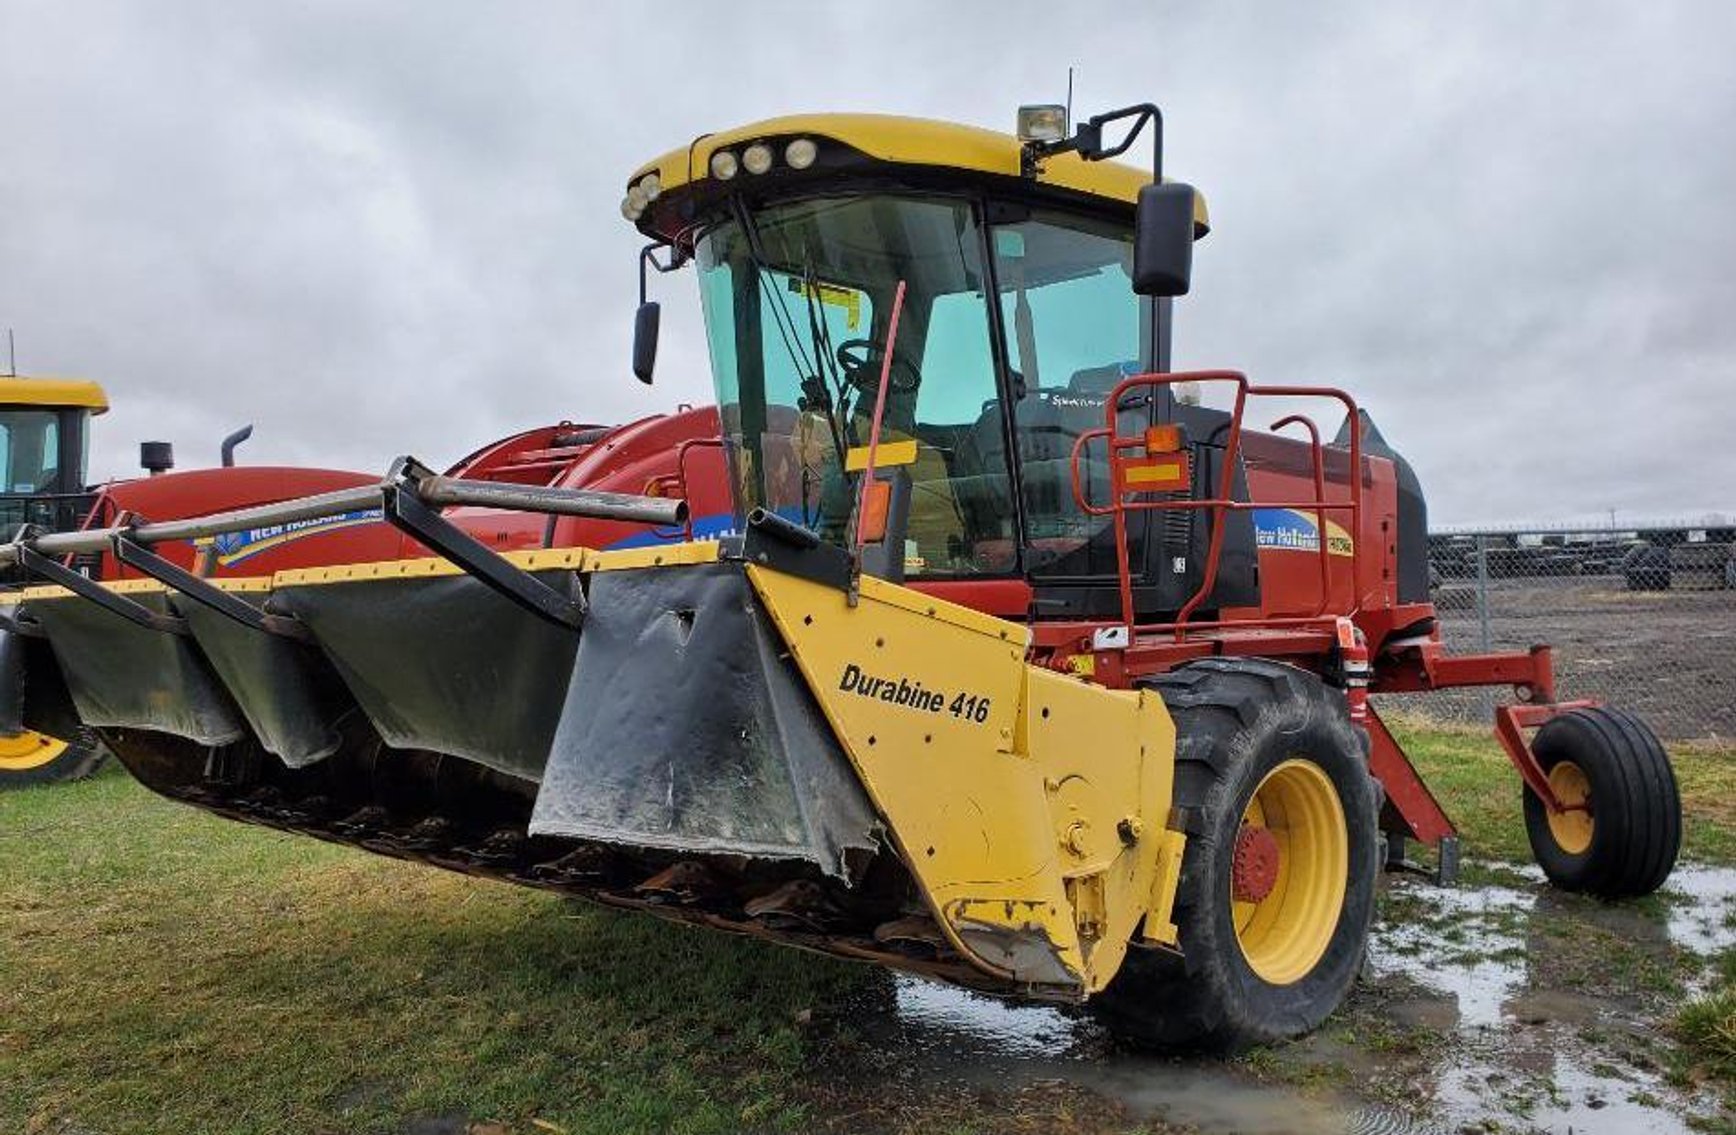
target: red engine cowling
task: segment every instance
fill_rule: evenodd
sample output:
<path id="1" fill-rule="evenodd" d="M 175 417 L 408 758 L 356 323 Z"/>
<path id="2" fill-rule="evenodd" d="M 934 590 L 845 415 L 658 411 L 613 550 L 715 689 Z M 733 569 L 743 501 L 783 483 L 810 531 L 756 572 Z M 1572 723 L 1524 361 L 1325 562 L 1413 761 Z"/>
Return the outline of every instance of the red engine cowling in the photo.
<path id="1" fill-rule="evenodd" d="M 509 483 L 686 497 L 693 520 L 688 528 L 659 529 L 637 524 L 466 507 L 447 509 L 445 517 L 498 552 L 548 546 L 625 547 L 719 534 L 734 523 L 716 410 L 705 406 L 610 427 L 564 423 L 524 431 L 478 450 L 447 470 L 452 476 Z M 319 468 L 239 466 L 167 474 L 102 486 L 85 525 L 92 527 L 196 517 L 369 484 L 381 475 Z M 383 520 L 377 507 L 299 523 L 266 526 L 216 537 L 198 550 L 188 544 L 159 546 L 157 553 L 190 569 L 203 551 L 214 576 L 260 576 L 291 568 L 388 560 L 430 554 Z M 138 575 L 104 555 L 95 572 L 101 578 L 130 578 Z"/>

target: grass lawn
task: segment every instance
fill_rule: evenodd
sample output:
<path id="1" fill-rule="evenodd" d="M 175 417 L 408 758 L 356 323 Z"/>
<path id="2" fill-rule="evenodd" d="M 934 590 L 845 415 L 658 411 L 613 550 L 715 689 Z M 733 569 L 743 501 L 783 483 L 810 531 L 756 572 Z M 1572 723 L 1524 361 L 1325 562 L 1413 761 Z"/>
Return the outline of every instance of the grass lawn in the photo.
<path id="1" fill-rule="evenodd" d="M 824 1072 L 839 1030 L 815 1027 L 816 1013 L 834 1022 L 884 1003 L 887 979 L 876 970 L 599 909 L 230 822 L 157 799 L 114 770 L 86 783 L 0 795 L 0 1130 L 38 1133 L 394 1132 L 502 1134 L 770 1130 L 1091 1130 L 1125 1126 L 1062 1089 L 1036 1098 L 839 1083 Z M 1468 855 L 1525 858 L 1516 779 L 1489 739 L 1400 727 L 1401 735 L 1463 829 Z M 1735 753 L 1683 752 L 1677 758 L 1689 820 L 1688 855 L 1712 863 L 1736 858 Z M 1703 1009 L 1687 1026 L 1736 1037 L 1736 1022 Z"/>
<path id="2" fill-rule="evenodd" d="M 570 1132 L 711 1131 L 802 1126 L 804 1100 L 789 1085 L 806 1057 L 798 1016 L 821 998 L 834 998 L 867 970 L 566 902 L 556 898 L 220 820 L 153 797 L 123 774 L 111 772 L 92 781 L 0 797 L 0 1130 L 50 1131 L 62 1117 L 99 1132 L 401 1131 L 415 1117 L 432 1133 L 446 1116 L 496 1118 L 534 1132 L 533 1119 Z"/>
<path id="3" fill-rule="evenodd" d="M 1520 811 L 1522 789 L 1518 776 L 1490 732 L 1468 728 L 1447 730 L 1402 718 L 1387 722 L 1461 833 L 1461 851 L 1467 858 L 1530 862 L 1531 856 Z M 1674 745 L 1668 746 L 1681 791 L 1684 814 L 1683 858 L 1710 864 L 1736 864 L 1736 749 Z"/>

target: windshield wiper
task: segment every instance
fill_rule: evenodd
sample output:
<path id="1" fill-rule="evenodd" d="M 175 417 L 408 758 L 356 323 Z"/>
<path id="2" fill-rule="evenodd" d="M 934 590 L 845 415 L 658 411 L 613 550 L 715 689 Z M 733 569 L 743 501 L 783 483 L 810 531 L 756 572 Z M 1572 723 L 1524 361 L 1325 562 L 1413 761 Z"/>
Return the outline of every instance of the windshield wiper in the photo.
<path id="1" fill-rule="evenodd" d="M 846 463 L 847 451 L 844 435 L 847 389 L 841 374 L 833 370 L 834 360 L 828 355 L 829 335 L 826 330 L 823 314 L 819 309 L 818 281 L 808 256 L 801 282 L 809 319 L 810 342 L 815 356 L 811 362 L 799 347 L 800 333 L 784 296 L 768 279 L 774 271 L 765 254 L 753 216 L 738 196 L 731 198 L 731 208 L 744 235 L 748 254 L 755 267 L 759 288 L 770 299 L 773 316 L 785 349 L 798 374 L 804 376 L 802 384 L 804 395 L 809 395 L 808 377 L 812 377 L 820 397 L 814 400 L 815 408 L 825 416 L 840 467 Z"/>
<path id="2" fill-rule="evenodd" d="M 835 362 L 819 298 L 819 280 L 813 270 L 811 257 L 804 248 L 804 275 L 802 284 L 817 363 L 815 377 L 823 395 L 822 409 L 825 415 L 840 467 L 848 463 L 842 424 L 847 392 L 842 376 L 833 369 Z"/>

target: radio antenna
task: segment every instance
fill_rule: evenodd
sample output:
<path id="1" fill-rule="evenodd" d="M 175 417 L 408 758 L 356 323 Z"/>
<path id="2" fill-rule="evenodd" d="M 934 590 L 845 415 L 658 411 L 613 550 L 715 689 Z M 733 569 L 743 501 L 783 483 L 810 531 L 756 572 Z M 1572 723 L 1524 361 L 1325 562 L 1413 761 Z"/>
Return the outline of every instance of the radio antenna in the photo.
<path id="1" fill-rule="evenodd" d="M 1065 118 L 1065 131 L 1067 135 L 1071 133 L 1074 76 L 1074 67 L 1070 65 L 1067 72 L 1067 88 Z"/>

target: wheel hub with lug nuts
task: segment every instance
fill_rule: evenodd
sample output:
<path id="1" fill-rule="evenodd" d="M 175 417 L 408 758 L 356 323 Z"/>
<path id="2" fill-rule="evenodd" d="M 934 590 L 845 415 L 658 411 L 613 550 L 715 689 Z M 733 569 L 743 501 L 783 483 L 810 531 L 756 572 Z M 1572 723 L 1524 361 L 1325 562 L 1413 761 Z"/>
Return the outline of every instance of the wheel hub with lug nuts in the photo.
<path id="1" fill-rule="evenodd" d="M 1280 852 L 1277 840 L 1270 830 L 1262 826 L 1243 824 L 1236 838 L 1232 861 L 1232 890 L 1236 901 L 1257 903 L 1269 896 L 1276 884 L 1279 870 Z"/>

